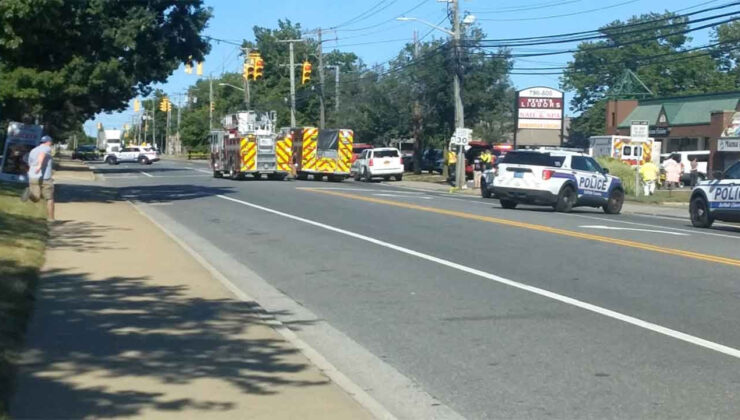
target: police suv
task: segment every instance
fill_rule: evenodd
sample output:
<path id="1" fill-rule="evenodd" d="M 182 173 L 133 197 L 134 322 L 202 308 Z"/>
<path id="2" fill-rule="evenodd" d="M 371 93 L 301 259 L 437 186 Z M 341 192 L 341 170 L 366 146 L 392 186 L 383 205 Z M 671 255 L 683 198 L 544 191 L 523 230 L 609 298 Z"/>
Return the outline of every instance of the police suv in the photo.
<path id="1" fill-rule="evenodd" d="M 710 227 L 715 220 L 734 222 L 740 222 L 740 162 L 737 162 L 723 173 L 716 174 L 714 180 L 708 181 L 701 181 L 692 191 L 689 211 L 693 226 L 705 228 Z"/>
<path id="2" fill-rule="evenodd" d="M 485 180 L 482 184 L 482 195 L 491 194 L 499 199 L 503 208 L 512 209 L 519 204 L 528 204 L 552 206 L 556 211 L 567 212 L 578 206 L 602 207 L 607 214 L 617 214 L 621 211 L 624 199 L 624 191 L 620 179 L 608 174 L 608 170 L 604 169 L 592 158 L 585 153 L 554 149 L 541 149 L 529 151 L 519 150 L 508 152 L 493 171 L 487 171 Z"/>

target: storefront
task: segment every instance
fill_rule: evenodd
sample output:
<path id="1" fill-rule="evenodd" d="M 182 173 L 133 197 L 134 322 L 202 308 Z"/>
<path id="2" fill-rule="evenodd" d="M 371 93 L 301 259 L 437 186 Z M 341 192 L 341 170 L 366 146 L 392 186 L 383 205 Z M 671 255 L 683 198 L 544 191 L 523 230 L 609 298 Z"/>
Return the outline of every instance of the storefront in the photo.
<path id="1" fill-rule="evenodd" d="M 606 135 L 629 135 L 632 122 L 639 121 L 647 121 L 649 125 L 649 135 L 662 143 L 662 153 L 703 150 L 710 151 L 709 165 L 711 170 L 722 170 L 738 159 L 737 153 L 730 149 L 720 151 L 718 143 L 720 139 L 740 138 L 740 100 L 740 92 L 723 93 L 642 100 L 613 100 L 608 102 L 606 113 Z M 725 146 L 735 144 L 731 142 L 721 143 Z"/>

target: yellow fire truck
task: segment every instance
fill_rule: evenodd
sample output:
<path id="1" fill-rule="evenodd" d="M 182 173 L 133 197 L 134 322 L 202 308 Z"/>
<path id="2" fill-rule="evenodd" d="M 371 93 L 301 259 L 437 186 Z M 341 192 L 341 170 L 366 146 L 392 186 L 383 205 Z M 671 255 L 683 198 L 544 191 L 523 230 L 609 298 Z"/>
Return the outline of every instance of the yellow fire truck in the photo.
<path id="1" fill-rule="evenodd" d="M 350 168 L 352 156 L 353 139 L 354 135 L 352 130 L 346 129 L 320 129 L 313 127 L 305 127 L 291 130 L 292 137 L 293 157 L 296 168 L 296 177 L 303 180 L 308 179 L 309 175 L 315 180 L 321 180 L 325 177 L 332 182 L 340 182 L 350 176 Z"/>

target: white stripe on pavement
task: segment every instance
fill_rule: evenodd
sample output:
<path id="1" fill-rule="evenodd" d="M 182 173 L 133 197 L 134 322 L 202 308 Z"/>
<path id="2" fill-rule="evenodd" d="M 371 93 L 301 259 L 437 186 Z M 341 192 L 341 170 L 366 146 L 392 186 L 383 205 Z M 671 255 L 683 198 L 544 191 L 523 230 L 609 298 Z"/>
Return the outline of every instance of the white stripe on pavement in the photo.
<path id="1" fill-rule="evenodd" d="M 583 309 L 645 329 L 740 359 L 740 350 L 704 339 L 608 309 L 543 289 L 515 281 L 470 267 L 373 238 L 304 218 L 222 195 L 217 195 L 217 197 L 280 216 L 384 247 L 429 261 L 480 277 Z"/>
<path id="2" fill-rule="evenodd" d="M 735 239 L 740 239 L 740 236 L 734 235 L 722 234 L 713 232 L 709 232 L 698 228 L 691 230 L 651 224 L 625 221 L 614 218 L 608 218 L 570 213 L 559 213 L 562 215 L 570 217 L 577 217 L 613 223 L 617 223 L 637 226 L 641 226 L 664 229 L 692 234 L 698 234 L 721 237 Z"/>
<path id="3" fill-rule="evenodd" d="M 142 174 L 148 177 L 154 177 L 154 176 L 148 173 L 143 171 L 138 171 Z"/>
<path id="4" fill-rule="evenodd" d="M 628 231 L 632 231 L 652 233 L 658 233 L 679 236 L 690 236 L 690 234 L 685 233 L 660 230 L 651 229 L 633 228 L 620 227 L 601 225 L 583 225 L 579 228 L 594 229 L 609 230 Z"/>

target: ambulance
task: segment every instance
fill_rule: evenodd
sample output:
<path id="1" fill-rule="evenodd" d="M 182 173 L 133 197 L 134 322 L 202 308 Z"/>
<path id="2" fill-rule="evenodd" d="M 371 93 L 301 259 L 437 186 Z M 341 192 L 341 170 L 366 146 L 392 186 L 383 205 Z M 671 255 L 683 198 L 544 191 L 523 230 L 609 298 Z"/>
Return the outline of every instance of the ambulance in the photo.
<path id="1" fill-rule="evenodd" d="M 659 166 L 660 160 L 660 154 L 662 145 L 660 141 L 656 141 L 652 138 L 639 138 L 627 136 L 594 136 L 589 138 L 589 144 L 588 155 L 592 157 L 608 156 L 622 161 L 632 166 L 641 166 L 648 162 L 652 162 Z"/>

